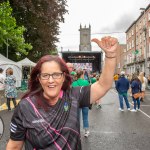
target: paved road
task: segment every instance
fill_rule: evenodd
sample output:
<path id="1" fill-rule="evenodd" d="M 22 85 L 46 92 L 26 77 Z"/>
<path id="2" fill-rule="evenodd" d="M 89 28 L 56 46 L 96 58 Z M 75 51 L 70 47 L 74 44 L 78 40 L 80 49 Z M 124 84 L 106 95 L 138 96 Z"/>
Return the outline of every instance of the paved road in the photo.
<path id="1" fill-rule="evenodd" d="M 83 137 L 83 134 L 82 137 L 83 150 L 150 150 L 150 97 L 149 99 L 150 92 L 147 92 L 145 102 L 141 103 L 141 111 L 136 113 L 125 110 L 124 112 L 120 112 L 118 109 L 119 107 L 118 96 L 115 90 L 110 90 L 103 99 L 102 102 L 102 109 L 97 110 L 94 106 L 91 112 L 90 110 L 90 128 L 91 134 L 88 139 Z M 129 98 L 131 107 L 133 108 L 133 104 L 131 102 L 131 98 Z"/>
<path id="2" fill-rule="evenodd" d="M 83 134 L 83 130 L 81 126 L 81 135 L 83 150 L 150 150 L 150 96 L 149 98 L 150 92 L 146 92 L 146 98 L 144 103 L 141 103 L 141 111 L 137 112 L 138 113 L 127 111 L 121 112 L 118 110 L 119 106 L 118 97 L 115 90 L 111 89 L 105 96 L 102 100 L 102 109 L 96 109 L 93 105 L 93 109 L 90 112 L 89 116 L 90 124 L 90 135 L 88 138 L 84 138 Z M 10 119 L 13 113 L 14 112 L 2 111 L 1 110 L 0 115 L 4 120 L 5 126 L 4 134 L 0 142 L 0 150 L 4 150 L 6 146 L 6 144 L 9 138 L 9 129 Z M 129 97 L 130 101 L 131 107 L 133 107 L 131 101 Z"/>

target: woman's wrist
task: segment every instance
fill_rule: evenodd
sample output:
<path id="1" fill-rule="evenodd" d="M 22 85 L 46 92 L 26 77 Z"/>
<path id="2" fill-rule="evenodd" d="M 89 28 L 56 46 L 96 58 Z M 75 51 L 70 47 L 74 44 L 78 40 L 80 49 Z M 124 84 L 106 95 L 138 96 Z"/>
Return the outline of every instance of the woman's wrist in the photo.
<path id="1" fill-rule="evenodd" d="M 109 56 L 105 55 L 105 57 L 109 59 L 116 58 L 116 56 Z"/>

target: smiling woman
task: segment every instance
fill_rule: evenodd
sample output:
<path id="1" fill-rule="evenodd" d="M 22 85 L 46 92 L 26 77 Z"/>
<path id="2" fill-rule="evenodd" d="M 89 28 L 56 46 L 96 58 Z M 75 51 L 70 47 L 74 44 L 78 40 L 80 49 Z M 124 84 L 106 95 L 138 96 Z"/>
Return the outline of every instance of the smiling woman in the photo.
<path id="1" fill-rule="evenodd" d="M 82 87 L 71 87 L 71 82 L 72 80 L 68 68 L 66 64 L 60 57 L 48 55 L 44 56 L 38 61 L 36 65 L 33 69 L 30 76 L 29 85 L 29 89 L 27 93 L 23 96 L 19 104 L 15 110 L 11 121 L 10 130 L 10 139 L 7 145 L 6 150 L 11 150 L 13 149 L 18 150 L 22 149 L 24 141 L 26 150 L 35 149 L 35 150 L 39 149 L 48 150 L 46 149 L 59 150 L 81 150 L 80 126 L 79 119 L 79 108 L 85 107 L 89 107 L 92 103 L 101 98 L 110 88 L 112 84 L 114 71 L 116 63 L 116 52 L 118 44 L 117 39 L 110 37 L 105 37 L 100 40 L 96 39 L 91 40 L 97 43 L 105 52 L 107 56 L 105 59 L 105 66 L 101 75 L 101 78 L 94 84 Z"/>

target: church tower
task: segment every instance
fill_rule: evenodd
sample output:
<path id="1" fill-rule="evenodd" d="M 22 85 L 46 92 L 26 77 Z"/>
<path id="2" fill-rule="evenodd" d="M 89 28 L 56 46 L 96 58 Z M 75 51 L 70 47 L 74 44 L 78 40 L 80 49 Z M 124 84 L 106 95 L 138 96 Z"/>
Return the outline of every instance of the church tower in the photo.
<path id="1" fill-rule="evenodd" d="M 80 26 L 80 30 L 79 28 L 80 34 L 80 40 L 79 51 L 91 51 L 91 27 L 89 24 L 89 28 L 86 28 L 86 26 L 82 28 L 81 24 Z"/>

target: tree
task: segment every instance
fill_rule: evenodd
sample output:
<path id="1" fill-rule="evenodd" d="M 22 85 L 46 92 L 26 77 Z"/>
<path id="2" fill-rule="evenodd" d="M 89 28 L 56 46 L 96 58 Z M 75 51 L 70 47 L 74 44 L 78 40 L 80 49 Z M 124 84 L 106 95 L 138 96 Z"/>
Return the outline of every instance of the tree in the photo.
<path id="1" fill-rule="evenodd" d="M 10 51 L 11 49 L 11 55 L 9 55 L 9 58 L 13 60 L 17 60 L 17 56 L 24 54 L 22 55 L 27 55 L 28 53 L 32 48 L 31 44 L 25 43 L 25 41 L 23 35 L 24 30 L 25 32 L 25 27 L 23 26 L 17 26 L 16 21 L 17 20 L 13 17 L 12 16 L 12 7 L 11 9 L 10 5 L 8 1 L 6 2 L 0 3 L 0 37 L 0 53 L 1 53 L 6 56 L 7 54 L 7 52 L 5 52 L 9 49 L 6 50 L 6 46 L 8 49 L 8 46 Z"/>
<path id="2" fill-rule="evenodd" d="M 27 30 L 24 35 L 27 42 L 31 42 L 33 46 L 33 50 L 29 52 L 28 56 L 31 60 L 36 61 L 42 56 L 48 54 L 57 53 L 56 44 L 59 40 L 57 36 L 58 36 L 60 32 L 59 29 L 59 24 L 60 22 L 64 22 L 64 18 L 63 15 L 68 12 L 66 9 L 66 0 L 15 0 L 11 0 L 10 2 L 15 14 L 14 15 L 19 25 L 23 25 L 25 26 Z"/>

